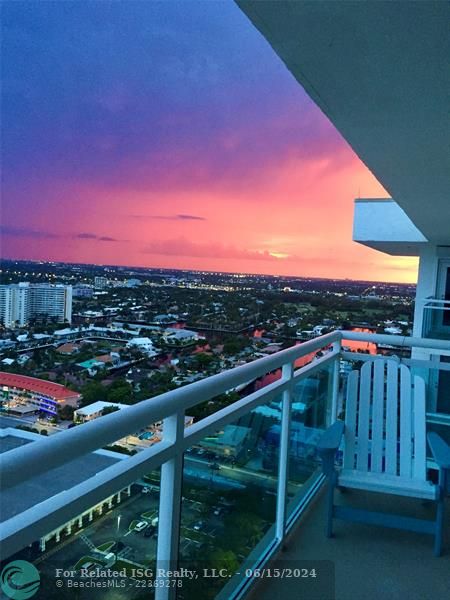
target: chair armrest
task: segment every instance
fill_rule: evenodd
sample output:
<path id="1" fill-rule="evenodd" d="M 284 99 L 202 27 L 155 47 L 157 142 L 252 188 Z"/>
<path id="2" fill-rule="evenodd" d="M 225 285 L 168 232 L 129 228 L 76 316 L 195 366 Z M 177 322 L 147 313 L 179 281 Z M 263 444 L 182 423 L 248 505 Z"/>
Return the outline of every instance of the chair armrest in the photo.
<path id="1" fill-rule="evenodd" d="M 339 447 L 344 431 L 345 425 L 343 421 L 338 420 L 328 428 L 323 434 L 320 439 L 318 444 L 318 448 L 319 454 L 331 452 L 336 452 Z"/>
<path id="2" fill-rule="evenodd" d="M 436 462 L 441 469 L 450 469 L 450 447 L 438 434 L 434 432 L 430 432 L 427 436 L 428 442 L 430 446 L 433 456 Z"/>
<path id="3" fill-rule="evenodd" d="M 335 456 L 341 442 L 345 427 L 344 422 L 338 420 L 326 430 L 319 441 L 317 448 L 319 455 L 322 460 L 324 473 L 327 474 L 331 473 L 334 469 Z"/>

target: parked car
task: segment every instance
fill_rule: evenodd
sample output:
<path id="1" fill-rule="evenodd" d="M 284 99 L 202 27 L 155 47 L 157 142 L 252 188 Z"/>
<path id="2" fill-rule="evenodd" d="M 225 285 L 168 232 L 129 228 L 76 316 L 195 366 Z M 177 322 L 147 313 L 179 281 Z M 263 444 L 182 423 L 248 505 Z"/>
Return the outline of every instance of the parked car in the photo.
<path id="1" fill-rule="evenodd" d="M 199 521 L 193 525 L 193 529 L 197 531 L 198 531 L 203 527 L 204 523 L 203 521 Z"/>
<path id="2" fill-rule="evenodd" d="M 148 525 L 149 524 L 145 521 L 139 521 L 135 526 L 135 531 L 139 532 L 145 529 Z"/>
<path id="3" fill-rule="evenodd" d="M 151 489 L 147 487 L 145 487 L 142 489 L 142 493 L 145 494 L 151 493 Z"/>

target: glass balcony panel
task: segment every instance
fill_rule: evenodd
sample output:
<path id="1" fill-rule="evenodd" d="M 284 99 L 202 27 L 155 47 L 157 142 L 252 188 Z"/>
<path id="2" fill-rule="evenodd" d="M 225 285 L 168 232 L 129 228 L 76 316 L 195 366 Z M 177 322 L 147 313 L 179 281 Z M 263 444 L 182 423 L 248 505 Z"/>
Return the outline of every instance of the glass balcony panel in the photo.
<path id="1" fill-rule="evenodd" d="M 435 432 L 439 434 L 446 442 L 446 443 L 450 445 L 450 419 L 445 422 L 438 422 L 432 418 L 427 421 L 427 432 Z M 432 459 L 431 451 L 427 445 L 427 457 Z"/>
<path id="2" fill-rule="evenodd" d="M 450 302 L 431 301 L 425 305 L 423 315 L 423 337 L 433 339 L 450 340 Z"/>
<path id="3" fill-rule="evenodd" d="M 334 364 L 330 363 L 307 377 L 297 382 L 294 387 L 292 408 L 291 427 L 289 450 L 287 509 L 288 516 L 294 512 L 303 501 L 311 488 L 313 487 L 321 473 L 321 464 L 317 454 L 317 444 L 323 432 L 331 422 L 331 414 L 333 387 L 333 378 Z M 275 436 L 278 426 L 274 425 L 272 431 Z"/>
<path id="4" fill-rule="evenodd" d="M 420 374 L 426 382 L 427 398 L 427 432 L 436 431 L 445 440 L 450 444 L 450 357 L 445 356 L 441 356 L 439 362 L 435 362 L 440 368 L 423 369 Z M 427 454 L 428 458 L 432 458 L 431 451 L 427 444 Z"/>
<path id="5" fill-rule="evenodd" d="M 40 586 L 37 598 L 72 600 L 76 598 L 82 600 L 99 599 L 130 600 L 141 597 L 154 598 L 153 588 L 136 586 L 135 581 L 153 580 L 149 573 L 155 571 L 159 504 L 159 469 L 123 488 L 67 522 L 60 525 L 3 562 L 2 567 L 12 561 L 23 560 L 31 562 L 40 573 Z M 106 572 L 108 568 L 112 571 L 120 572 L 120 576 L 109 576 Z M 96 581 L 95 586 L 85 585 L 91 580 Z"/>
<path id="6" fill-rule="evenodd" d="M 278 475 L 278 464 L 271 458 L 278 453 L 278 442 L 271 439 L 270 430 L 281 421 L 281 397 L 273 402 L 260 406 L 234 422 L 207 436 L 185 452 L 183 479 L 180 548 L 180 564 L 188 568 L 194 564 L 201 568 L 218 569 L 225 568 L 232 574 L 245 562 L 258 559 L 264 551 L 275 539 L 275 524 Z M 220 577 L 206 581 L 201 579 L 186 582 L 181 593 L 183 598 L 213 599 L 230 580 Z"/>

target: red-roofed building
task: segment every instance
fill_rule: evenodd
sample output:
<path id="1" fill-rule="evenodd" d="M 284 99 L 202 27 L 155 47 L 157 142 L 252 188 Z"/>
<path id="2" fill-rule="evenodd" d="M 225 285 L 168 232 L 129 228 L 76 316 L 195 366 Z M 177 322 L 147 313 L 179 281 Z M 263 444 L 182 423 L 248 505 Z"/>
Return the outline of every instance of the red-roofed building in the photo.
<path id="1" fill-rule="evenodd" d="M 56 352 L 66 355 L 70 355 L 74 353 L 79 351 L 81 346 L 80 344 L 72 343 L 68 342 L 68 343 L 63 344 L 56 349 Z"/>
<path id="2" fill-rule="evenodd" d="M 0 372 L 0 386 L 2 403 L 3 407 L 12 412 L 16 412 L 23 413 L 26 406 L 49 414 L 56 415 L 58 407 L 69 405 L 76 408 L 81 397 L 78 392 L 71 390 L 60 384 L 32 377 L 10 373 Z"/>
<path id="3" fill-rule="evenodd" d="M 120 355 L 116 352 L 111 352 L 111 353 L 98 356 L 95 357 L 95 361 L 101 362 L 109 366 L 115 366 L 119 365 L 120 361 Z"/>

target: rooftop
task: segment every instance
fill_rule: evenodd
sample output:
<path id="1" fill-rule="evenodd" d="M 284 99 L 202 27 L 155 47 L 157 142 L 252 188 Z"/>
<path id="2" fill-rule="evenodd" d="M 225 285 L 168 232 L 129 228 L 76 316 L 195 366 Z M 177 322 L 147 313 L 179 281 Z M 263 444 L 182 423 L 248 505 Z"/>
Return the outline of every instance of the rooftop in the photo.
<path id="1" fill-rule="evenodd" d="M 118 403 L 114 403 L 103 401 L 97 401 L 89 405 L 81 408 L 76 411 L 78 415 L 89 416 L 93 414 L 97 413 L 105 408 L 114 407 L 121 409 L 129 407 L 123 404 Z"/>
<path id="2" fill-rule="evenodd" d="M 61 353 L 69 353 L 69 354 L 79 349 L 81 345 L 74 343 L 66 343 L 59 346 L 56 350 L 56 352 Z"/>
<path id="3" fill-rule="evenodd" d="M 67 463 L 62 466 L 32 478 L 20 485 L 2 492 L 2 500 L 1 521 L 4 521 L 46 500 L 79 484 L 115 463 L 124 458 L 120 455 L 106 450 L 100 450 L 78 458 Z M 0 453 L 5 453 L 21 446 L 43 441 L 41 435 L 14 429 L 1 429 L 0 434 Z"/>
<path id="4" fill-rule="evenodd" d="M 40 379 L 27 376 L 3 372 L 0 372 L 0 386 L 14 387 L 24 389 L 28 391 L 43 394 L 59 400 L 81 396 L 78 392 L 71 390 L 60 384 L 55 383 Z"/>
<path id="5" fill-rule="evenodd" d="M 104 354 L 102 355 L 96 356 L 95 359 L 97 361 L 105 363 L 109 363 L 113 362 L 114 358 L 111 354 Z"/>
<path id="6" fill-rule="evenodd" d="M 147 337 L 136 337 L 134 338 L 127 343 L 130 345 L 152 345 L 153 343 L 151 339 Z"/>
<path id="7" fill-rule="evenodd" d="M 195 332 L 190 330 L 184 329 L 169 328 L 165 330 L 165 335 L 168 336 L 176 338 L 189 338 L 198 337 L 198 334 Z"/>

